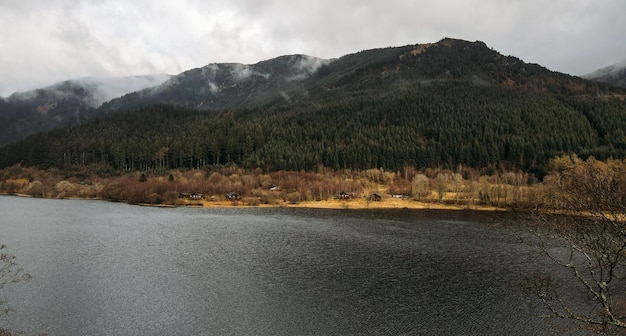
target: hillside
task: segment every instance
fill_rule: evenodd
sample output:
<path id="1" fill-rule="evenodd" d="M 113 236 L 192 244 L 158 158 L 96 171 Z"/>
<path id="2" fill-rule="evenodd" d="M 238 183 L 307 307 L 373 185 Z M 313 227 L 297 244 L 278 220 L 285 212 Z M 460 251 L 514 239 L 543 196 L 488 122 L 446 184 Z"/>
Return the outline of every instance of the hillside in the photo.
<path id="1" fill-rule="evenodd" d="M 287 170 L 314 170 L 321 166 L 337 169 L 358 169 L 381 168 L 398 170 L 409 165 L 419 169 L 434 167 L 455 169 L 459 164 L 484 170 L 521 169 L 542 176 L 549 159 L 564 153 L 576 153 L 582 157 L 591 155 L 600 158 L 626 158 L 626 104 L 616 97 L 624 96 L 624 89 L 551 71 L 538 65 L 525 63 L 517 58 L 502 55 L 479 42 L 445 39 L 437 43 L 363 51 L 332 60 L 323 60 L 301 55 L 285 56 L 251 65 L 215 64 L 185 72 L 156 87 L 130 94 L 106 103 L 95 112 L 97 119 L 75 127 L 37 135 L 0 149 L 0 168 L 19 163 L 47 168 L 90 164 L 103 171 L 189 169 L 236 164 L 245 168 L 261 168 L 266 171 Z"/>
<path id="2" fill-rule="evenodd" d="M 601 94 L 613 90 L 606 85 L 551 71 L 538 65 L 525 63 L 518 58 L 503 55 L 489 48 L 482 42 L 471 42 L 446 38 L 437 43 L 368 50 L 329 60 L 302 55 L 284 56 L 250 65 L 229 63 L 223 64 L 213 64 L 181 73 L 160 86 L 133 93 L 114 100 L 104 105 L 103 110 L 125 110 L 157 104 L 170 104 L 183 107 L 206 110 L 218 110 L 255 107 L 263 105 L 308 100 L 323 99 L 330 94 L 342 94 L 355 91 L 387 91 L 437 81 L 468 81 L 476 84 L 510 86 L 554 93 L 591 94 Z"/>
<path id="3" fill-rule="evenodd" d="M 94 78 L 67 81 L 29 92 L 17 93 L 6 99 L 0 99 L 0 145 L 23 138 L 27 135 L 75 124 L 122 110 L 127 111 L 156 104 L 170 104 L 193 109 L 210 110 L 234 109 L 326 99 L 330 95 L 341 95 L 353 92 L 374 92 L 399 89 L 436 81 L 467 81 L 482 85 L 503 85 L 561 94 L 581 94 L 594 95 L 614 92 L 607 85 L 554 72 L 535 64 L 528 64 L 515 57 L 502 55 L 480 42 L 470 42 L 446 38 L 436 43 L 368 50 L 329 60 L 303 55 L 282 56 L 250 65 L 231 63 L 213 64 L 189 70 L 175 76 L 159 75 L 102 79 Z"/>
<path id="4" fill-rule="evenodd" d="M 626 64 L 622 63 L 624 64 L 618 65 L 612 65 L 598 70 L 584 76 L 582 77 L 587 79 L 606 83 L 626 88 Z"/>
<path id="5" fill-rule="evenodd" d="M 0 98 L 0 145 L 23 138 L 28 135 L 80 123 L 102 114 L 97 108 L 105 102 L 128 93 L 160 84 L 171 76 L 165 75 L 117 77 L 107 78 L 84 78 L 64 81 L 50 86 L 35 90 L 15 93 L 6 98 Z"/>
<path id="6" fill-rule="evenodd" d="M 123 113 L 71 128 L 33 136 L 21 142 L 0 149 L 0 167 L 21 163 L 45 168 L 78 165 L 96 165 L 108 171 L 121 171 L 205 168 L 234 164 L 251 169 L 259 167 L 266 171 L 285 170 L 315 170 L 321 166 L 337 169 L 358 169 L 381 168 L 396 170 L 411 166 L 421 169 L 436 167 L 454 169 L 459 165 L 484 169 L 521 169 L 542 176 L 549 159 L 564 153 L 576 153 L 583 157 L 591 155 L 601 159 L 626 157 L 626 106 L 623 100 L 571 97 L 567 98 L 504 87 L 478 85 L 464 82 L 440 82 L 409 90 L 331 97 L 326 101 L 210 113 L 166 105 L 160 105 L 142 108 L 131 113 Z"/>
<path id="7" fill-rule="evenodd" d="M 303 55 L 292 55 L 280 57 L 252 65 L 233 63 L 211 64 L 204 67 L 188 70 L 176 76 L 159 86 L 132 93 L 111 101 L 103 106 L 103 110 L 112 110 L 129 109 L 157 104 L 171 104 L 184 107 L 208 110 L 218 110 L 252 106 L 271 102 L 275 99 L 283 96 L 286 90 L 296 90 L 301 89 L 299 83 L 329 61 Z"/>

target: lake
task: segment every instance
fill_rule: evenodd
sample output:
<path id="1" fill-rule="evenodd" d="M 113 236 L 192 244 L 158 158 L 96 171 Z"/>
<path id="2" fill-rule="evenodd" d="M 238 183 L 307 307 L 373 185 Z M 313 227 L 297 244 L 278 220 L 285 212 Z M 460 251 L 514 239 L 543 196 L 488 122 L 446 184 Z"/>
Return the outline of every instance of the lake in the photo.
<path id="1" fill-rule="evenodd" d="M 17 255 L 16 262 L 34 277 L 29 281 L 7 286 L 0 293 L 11 311 L 0 319 L 0 326 L 29 335 L 290 335 L 517 335 L 585 334 L 569 322 L 549 317 L 540 300 L 517 285 L 525 275 L 550 265 L 518 240 L 502 223 L 509 223 L 516 218 L 507 213 L 430 210 L 334 210 L 283 208 L 161 208 L 136 206 L 102 201 L 41 199 L 0 196 L 0 242 L 9 246 L 5 251 Z"/>

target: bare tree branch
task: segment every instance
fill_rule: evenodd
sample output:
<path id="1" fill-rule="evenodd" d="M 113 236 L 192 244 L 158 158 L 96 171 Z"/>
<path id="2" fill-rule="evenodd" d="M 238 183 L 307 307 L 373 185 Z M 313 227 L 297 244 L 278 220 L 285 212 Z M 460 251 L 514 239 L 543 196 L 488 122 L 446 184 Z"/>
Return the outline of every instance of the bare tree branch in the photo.
<path id="1" fill-rule="evenodd" d="M 572 156 L 570 164 L 556 175 L 557 190 L 556 195 L 558 208 L 535 210 L 526 217 L 534 237 L 531 244 L 552 262 L 568 271 L 574 281 L 582 286 L 578 298 L 589 297 L 588 304 L 597 308 L 585 313 L 567 297 L 556 281 L 548 276 L 534 276 L 534 286 L 530 286 L 554 316 L 580 321 L 587 324 L 601 326 L 604 334 L 615 328 L 619 329 L 623 334 L 626 330 L 626 163 L 617 161 L 601 162 L 591 158 L 585 161 Z M 531 242 L 529 238 L 522 238 L 527 242 Z"/>
<path id="2" fill-rule="evenodd" d="M 7 285 L 28 280 L 32 277 L 27 273 L 25 273 L 23 269 L 19 267 L 15 261 L 14 262 L 15 256 L 7 253 L 0 253 L 0 289 L 2 289 Z M 11 335 L 10 331 L 0 328 L 0 336 L 5 335 Z M 8 308 L 0 309 L 0 315 L 7 314 L 9 310 Z M 6 245 L 0 245 L 0 250 L 6 249 Z M 0 301 L 0 308 L 6 303 L 4 301 Z"/>

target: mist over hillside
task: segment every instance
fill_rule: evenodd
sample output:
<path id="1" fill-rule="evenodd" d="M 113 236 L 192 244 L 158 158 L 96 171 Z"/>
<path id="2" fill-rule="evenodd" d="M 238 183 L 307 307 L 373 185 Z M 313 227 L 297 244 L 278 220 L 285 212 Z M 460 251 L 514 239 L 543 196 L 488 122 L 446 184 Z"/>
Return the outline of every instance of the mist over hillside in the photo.
<path id="1" fill-rule="evenodd" d="M 605 90 L 604 86 L 573 76 L 551 71 L 537 64 L 529 64 L 513 56 L 505 56 L 479 41 L 473 42 L 447 38 L 436 43 L 367 50 L 334 59 L 321 59 L 304 55 L 283 56 L 250 65 L 232 63 L 212 64 L 183 72 L 158 87 L 147 89 L 118 98 L 104 104 L 103 110 L 126 110 L 156 104 L 167 104 L 203 110 L 218 110 L 238 108 L 247 108 L 278 103 L 295 102 L 313 99 L 323 99 L 329 95 L 366 90 L 392 90 L 439 81 L 467 81 L 483 85 L 501 85 L 543 91 L 598 94 Z"/>
<path id="2" fill-rule="evenodd" d="M 175 75 L 157 85 L 123 95 L 94 108 L 96 100 L 89 85 L 65 82 L 66 90 L 84 99 L 66 100 L 58 98 L 52 106 L 44 98 L 53 94 L 42 89 L 31 123 L 13 123 L 31 131 L 41 120 L 56 120 L 58 110 L 73 118 L 71 123 L 47 124 L 48 129 L 74 124 L 78 126 L 35 135 L 0 148 L 0 167 L 20 163 L 45 167 L 63 167 L 69 165 L 97 165 L 115 170 L 188 169 L 236 164 L 248 168 L 260 167 L 266 170 L 313 170 L 320 165 L 338 169 L 401 168 L 405 166 L 454 168 L 460 165 L 484 169 L 520 169 L 542 175 L 549 159 L 558 155 L 574 153 L 582 157 L 617 158 L 626 157 L 626 89 L 549 70 L 541 65 L 527 63 L 514 56 L 504 56 L 484 43 L 445 38 L 440 42 L 365 50 L 330 60 L 303 55 L 282 56 L 250 65 L 231 63 L 211 64 Z"/>
<path id="3" fill-rule="evenodd" d="M 622 63 L 617 64 L 602 68 L 591 73 L 583 76 L 583 78 L 598 81 L 607 83 L 623 87 L 626 87 L 626 59 Z"/>
<path id="4" fill-rule="evenodd" d="M 51 130 L 60 127 L 73 125 L 85 121 L 98 114 L 96 109 L 104 103 L 122 95 L 149 87 L 157 86 L 168 80 L 170 75 L 161 74 L 155 75 L 120 77 L 105 77 L 101 78 L 91 77 L 68 80 L 35 90 L 15 93 L 6 98 L 0 98 L 0 145 L 12 141 L 17 140 L 34 133 Z"/>
<path id="5" fill-rule="evenodd" d="M 237 108 L 269 103 L 280 97 L 289 99 L 288 92 L 299 91 L 303 88 L 298 84 L 311 76 L 320 68 L 331 63 L 332 61 L 305 55 L 287 55 L 264 61 L 251 65 L 235 63 L 213 63 L 202 67 L 189 70 L 173 77 L 161 85 L 132 93 L 110 101 L 103 106 L 103 110 L 112 110 L 127 109 L 155 104 L 170 104 L 204 110 L 220 110 L 230 108 Z"/>

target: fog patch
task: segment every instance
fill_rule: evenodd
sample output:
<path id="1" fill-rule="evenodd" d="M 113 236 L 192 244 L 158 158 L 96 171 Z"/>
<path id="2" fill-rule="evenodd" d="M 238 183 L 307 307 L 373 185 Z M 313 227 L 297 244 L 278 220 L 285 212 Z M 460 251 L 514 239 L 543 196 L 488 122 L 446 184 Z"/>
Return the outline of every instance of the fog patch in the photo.
<path id="1" fill-rule="evenodd" d="M 219 69 L 219 65 L 214 63 L 208 65 L 201 68 L 201 75 L 203 79 L 206 79 L 207 83 L 208 90 L 213 94 L 217 94 L 220 90 L 219 86 L 215 83 L 216 79 Z"/>
<path id="2" fill-rule="evenodd" d="M 34 100 L 38 98 L 43 94 L 46 93 L 57 98 L 61 99 L 69 96 L 69 93 L 63 90 L 56 89 L 54 85 L 59 86 L 62 84 L 56 84 L 49 87 L 43 88 L 27 91 L 19 92 L 15 92 L 5 99 L 11 101 L 23 101 Z"/>
<path id="3" fill-rule="evenodd" d="M 18 102 L 29 104 L 35 104 L 34 110 L 43 115 L 56 108 L 59 102 L 66 100 L 70 100 L 77 101 L 88 106 L 93 107 L 99 106 L 95 98 L 95 94 L 96 88 L 91 84 L 80 83 L 73 80 L 67 80 L 46 87 L 28 91 L 14 93 L 6 99 L 7 101 Z"/>
<path id="4" fill-rule="evenodd" d="M 219 92 L 219 88 L 216 84 L 212 82 L 208 82 L 209 91 L 214 94 L 218 93 Z"/>
<path id="5" fill-rule="evenodd" d="M 99 106 L 106 102 L 130 93 L 142 90 L 148 88 L 156 87 L 162 84 L 171 78 L 171 76 L 166 74 L 160 74 L 158 75 L 137 76 L 127 77 L 91 78 L 91 77 L 74 80 L 72 81 L 80 84 L 86 88 L 93 88 L 92 94 L 94 99 L 95 107 Z"/>
<path id="6" fill-rule="evenodd" d="M 160 84 L 153 87 L 149 87 L 144 89 L 138 92 L 145 94 L 156 94 L 164 91 L 170 87 L 179 85 L 180 81 L 178 76 L 171 76 L 169 79 Z"/>
<path id="7" fill-rule="evenodd" d="M 301 80 L 306 78 L 313 74 L 323 66 L 330 64 L 333 60 L 319 58 L 305 55 L 302 55 L 298 61 L 294 66 L 295 75 L 288 78 L 289 81 L 296 80 Z"/>
<path id="8" fill-rule="evenodd" d="M 259 72 L 254 70 L 250 65 L 238 64 L 231 64 L 231 74 L 233 78 L 237 81 L 241 81 L 249 78 L 253 76 L 258 76 L 266 78 L 264 79 L 269 79 L 271 75 Z"/>
<path id="9" fill-rule="evenodd" d="M 287 93 L 283 91 L 279 91 L 280 94 L 286 101 L 291 102 L 291 98 Z"/>
<path id="10" fill-rule="evenodd" d="M 605 67 L 588 74 L 581 76 L 583 78 L 587 79 L 610 78 L 616 78 L 622 76 L 626 71 L 626 59 L 616 64 Z"/>
<path id="11" fill-rule="evenodd" d="M 211 80 L 214 80 L 219 70 L 219 65 L 214 63 L 208 65 L 201 68 L 201 73 L 202 77 L 207 78 Z"/>
<path id="12" fill-rule="evenodd" d="M 104 103 L 130 93 L 158 86 L 170 79 L 171 75 L 161 74 L 160 75 L 117 77 L 87 77 L 60 82 L 44 88 L 23 92 L 18 92 L 11 95 L 8 99 L 22 101 L 39 99 L 43 97 L 50 99 L 60 100 L 65 99 L 77 99 L 92 107 L 98 107 Z"/>

